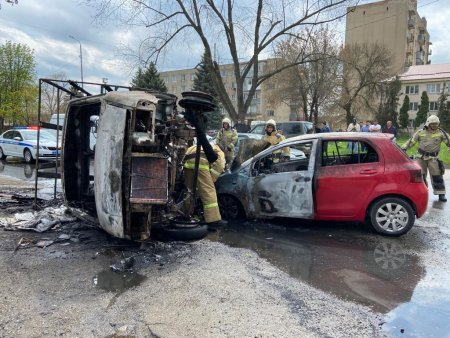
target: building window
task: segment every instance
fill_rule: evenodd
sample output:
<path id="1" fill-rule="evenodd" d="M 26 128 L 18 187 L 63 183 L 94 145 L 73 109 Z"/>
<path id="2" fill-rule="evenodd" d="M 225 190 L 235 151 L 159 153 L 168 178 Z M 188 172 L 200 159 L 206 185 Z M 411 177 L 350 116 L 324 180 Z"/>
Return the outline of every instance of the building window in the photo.
<path id="1" fill-rule="evenodd" d="M 410 102 L 409 109 L 409 110 L 416 111 L 418 110 L 418 102 Z"/>
<path id="2" fill-rule="evenodd" d="M 170 79 L 166 76 L 164 76 L 163 79 L 163 81 L 167 83 L 169 80 Z"/>
<path id="3" fill-rule="evenodd" d="M 430 93 L 440 93 L 440 83 L 434 83 L 430 84 L 427 84 L 427 92 Z"/>
<path id="4" fill-rule="evenodd" d="M 184 82 L 186 81 L 186 74 L 182 74 L 181 77 L 181 81 Z"/>
<path id="5" fill-rule="evenodd" d="M 267 112 L 267 116 L 274 116 L 274 111 L 272 110 L 268 110 Z"/>
<path id="6" fill-rule="evenodd" d="M 176 82 L 177 80 L 177 78 L 175 74 L 173 77 L 172 75 L 172 82 Z"/>
<path id="7" fill-rule="evenodd" d="M 225 78 L 223 77 L 227 77 L 227 71 L 223 70 L 225 71 L 221 71 L 221 73 L 220 71 L 221 77 Z"/>
<path id="8" fill-rule="evenodd" d="M 437 111 L 438 109 L 438 102 L 429 102 L 429 110 L 432 111 Z"/>
<path id="9" fill-rule="evenodd" d="M 419 86 L 417 85 L 409 85 L 407 86 L 406 87 L 406 94 L 418 94 L 419 90 Z"/>
<path id="10" fill-rule="evenodd" d="M 191 74 L 191 78 L 190 76 L 191 81 L 194 81 L 195 79 L 195 74 Z"/>
<path id="11" fill-rule="evenodd" d="M 231 97 L 232 101 L 236 101 L 236 96 L 234 93 Z"/>

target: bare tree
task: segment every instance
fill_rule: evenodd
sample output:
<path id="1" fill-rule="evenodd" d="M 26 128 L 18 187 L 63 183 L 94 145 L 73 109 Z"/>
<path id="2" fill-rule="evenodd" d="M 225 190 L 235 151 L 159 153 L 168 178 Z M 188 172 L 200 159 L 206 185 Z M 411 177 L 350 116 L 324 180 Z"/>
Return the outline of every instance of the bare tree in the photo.
<path id="1" fill-rule="evenodd" d="M 341 57 L 343 63 L 342 92 L 339 106 L 345 110 L 347 123 L 350 123 L 353 116 L 355 116 L 359 109 L 367 109 L 374 113 L 378 107 L 375 99 L 379 94 L 383 83 L 394 75 L 392 68 L 392 57 L 390 52 L 384 44 L 374 43 L 364 43 L 360 44 L 354 44 L 348 45 L 342 50 Z"/>
<path id="2" fill-rule="evenodd" d="M 60 90 L 58 95 L 58 89 L 44 82 L 41 89 L 41 111 L 42 113 L 41 120 L 45 120 L 48 121 L 52 114 L 57 113 L 63 113 L 66 109 L 69 98 L 68 94 Z M 67 80 L 67 76 L 64 72 L 62 72 L 50 75 L 49 79 L 60 80 Z M 70 87 L 68 83 L 58 83 L 62 86 L 68 89 Z"/>
<path id="3" fill-rule="evenodd" d="M 11 5 L 16 5 L 18 4 L 18 0 L 2 0 L 5 2 Z M 0 1 L 0 10 L 1 8 L 1 0 Z"/>
<path id="4" fill-rule="evenodd" d="M 260 58 L 266 58 L 278 42 L 290 36 L 295 36 L 305 28 L 330 22 L 346 15 L 346 7 L 355 4 L 358 0 L 318 0 L 314 1 L 304 0 L 259 0 L 255 1 L 211 0 L 85 0 L 89 3 L 98 3 L 98 18 L 122 18 L 126 24 L 144 26 L 149 29 L 148 37 L 141 44 L 140 49 L 148 61 L 157 58 L 171 43 L 182 40 L 202 44 L 205 51 L 205 63 L 212 77 L 216 90 L 223 105 L 233 119 L 243 119 L 249 107 L 257 89 L 263 82 L 279 72 L 307 61 L 309 57 L 302 55 L 290 64 L 284 64 L 268 72 L 261 72 L 259 68 Z M 221 57 L 231 59 L 236 84 L 236 108 L 228 94 L 220 73 L 219 65 L 213 58 L 214 47 L 221 51 Z M 244 96 L 244 84 L 247 79 L 252 81 Z"/>
<path id="5" fill-rule="evenodd" d="M 337 90 L 338 75 L 340 68 L 340 62 L 338 58 L 339 52 L 341 47 L 332 31 L 326 27 L 322 27 L 312 32 L 306 34 L 306 38 L 292 37 L 278 45 L 276 56 L 280 58 L 281 62 L 288 64 L 292 64 L 303 55 L 309 55 L 310 61 L 285 70 L 275 75 L 273 79 L 276 85 L 276 89 L 272 93 L 270 97 L 274 102 L 279 103 L 283 102 L 291 107 L 291 115 L 297 113 L 297 119 L 301 118 L 309 121 L 313 121 L 317 123 L 319 112 L 324 110 L 334 101 L 337 96 Z"/>

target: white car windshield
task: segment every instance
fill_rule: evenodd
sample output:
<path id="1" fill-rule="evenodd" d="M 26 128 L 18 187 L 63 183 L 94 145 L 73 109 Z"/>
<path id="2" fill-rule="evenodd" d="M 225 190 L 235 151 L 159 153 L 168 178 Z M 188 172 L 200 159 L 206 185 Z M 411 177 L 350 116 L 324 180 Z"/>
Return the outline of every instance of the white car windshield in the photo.
<path id="1" fill-rule="evenodd" d="M 24 139 L 27 140 L 37 140 L 37 130 L 24 130 L 26 131 L 21 131 L 21 133 Z M 48 133 L 49 132 L 41 131 L 40 134 L 40 139 L 47 141 L 55 141 L 55 137 Z"/>

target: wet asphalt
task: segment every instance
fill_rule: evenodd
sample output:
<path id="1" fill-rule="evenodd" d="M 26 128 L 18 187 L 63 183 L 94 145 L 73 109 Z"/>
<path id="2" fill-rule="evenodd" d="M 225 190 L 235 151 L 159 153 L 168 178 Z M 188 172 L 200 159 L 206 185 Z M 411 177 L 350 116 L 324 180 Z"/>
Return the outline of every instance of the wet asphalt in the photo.
<path id="1" fill-rule="evenodd" d="M 383 330 L 396 337 L 450 337 L 450 267 L 448 263 L 450 258 L 450 202 L 445 203 L 437 202 L 437 198 L 430 193 L 428 212 L 419 219 L 409 233 L 399 238 L 384 237 L 374 233 L 366 224 L 329 222 L 312 222 L 290 219 L 281 219 L 269 221 L 244 221 L 235 223 L 208 235 L 208 240 L 221 242 L 229 246 L 250 249 L 290 276 L 340 298 L 368 306 L 384 316 Z M 28 181 L 35 181 L 35 166 L 8 159 L 0 162 L 0 174 Z M 97 275 L 95 282 L 101 289 L 125 289 L 142 281 L 139 275 L 122 275 L 120 280 L 114 280 L 108 270 Z M 446 170 L 446 190 L 450 192 L 450 170 Z"/>

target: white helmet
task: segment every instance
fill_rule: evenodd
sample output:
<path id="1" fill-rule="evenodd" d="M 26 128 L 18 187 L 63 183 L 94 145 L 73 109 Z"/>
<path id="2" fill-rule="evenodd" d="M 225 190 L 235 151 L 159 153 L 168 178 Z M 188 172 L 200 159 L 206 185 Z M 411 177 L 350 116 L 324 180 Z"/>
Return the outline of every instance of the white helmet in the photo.
<path id="1" fill-rule="evenodd" d="M 439 118 L 435 115 L 430 115 L 427 119 L 425 123 L 425 126 L 427 127 L 430 125 L 428 124 L 435 123 L 440 124 L 440 122 Z"/>
<path id="2" fill-rule="evenodd" d="M 276 121 L 272 119 L 269 119 L 266 123 L 266 129 L 267 127 L 267 126 L 272 125 L 275 130 L 276 128 Z"/>
<path id="3" fill-rule="evenodd" d="M 231 120 L 229 118 L 225 118 L 222 120 L 222 124 L 227 123 L 231 126 Z"/>

